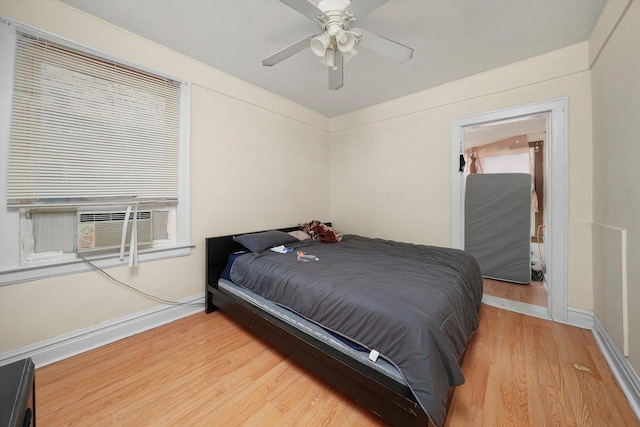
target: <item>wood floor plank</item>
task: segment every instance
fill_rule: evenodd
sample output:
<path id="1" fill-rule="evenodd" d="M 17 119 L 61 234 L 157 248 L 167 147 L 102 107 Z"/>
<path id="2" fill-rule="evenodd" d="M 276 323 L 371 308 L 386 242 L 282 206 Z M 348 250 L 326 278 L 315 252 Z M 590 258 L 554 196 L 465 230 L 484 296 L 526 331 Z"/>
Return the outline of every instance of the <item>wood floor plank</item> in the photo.
<path id="1" fill-rule="evenodd" d="M 547 407 L 552 402 L 546 386 L 542 385 L 539 380 L 541 362 L 540 361 L 540 352 L 536 344 L 541 343 L 540 334 L 540 326 L 536 323 L 531 323 L 529 318 L 523 317 L 525 324 L 524 328 L 525 332 L 524 337 L 523 344 L 525 348 L 526 368 L 526 378 L 528 390 L 528 403 L 529 419 L 534 420 L 541 419 L 546 412 L 553 414 L 553 407 Z M 553 421 L 553 415 L 550 417 Z"/>
<path id="2" fill-rule="evenodd" d="M 542 281 L 534 281 L 525 285 L 484 278 L 484 293 L 493 296 L 510 300 L 544 307 L 548 307 L 547 293 Z"/>
<path id="3" fill-rule="evenodd" d="M 235 323 L 221 311 L 207 315 L 201 313 L 36 370 L 37 422 L 42 425 L 117 426 L 125 425 L 148 426 L 199 425 L 250 426 L 286 425 L 291 426 L 386 426 L 381 419 L 328 385 Z M 462 369 L 466 378 L 466 383 L 456 389 L 445 425 L 449 427 L 468 426 L 577 426 L 640 425 L 601 354 L 591 332 L 483 305 L 480 314 L 480 326 L 470 342 Z M 575 369 L 574 364 L 590 369 Z"/>
<path id="4" fill-rule="evenodd" d="M 504 350 L 509 347 L 510 343 L 507 336 L 509 332 L 509 325 L 504 319 L 507 314 L 505 311 L 499 311 L 496 317 L 498 321 L 496 332 L 498 337 L 489 337 L 491 345 L 491 358 L 492 362 L 487 389 L 490 404 L 483 409 L 483 425 L 503 425 L 504 418 L 512 415 L 510 413 L 506 413 L 509 409 L 504 400 L 504 380 L 510 378 L 509 368 L 510 364 L 509 353 Z"/>
<path id="5" fill-rule="evenodd" d="M 503 405 L 506 409 L 499 412 L 502 417 L 500 425 L 530 425 L 528 415 L 528 391 L 526 375 L 526 364 L 524 342 L 524 334 L 523 317 L 518 317 L 512 322 L 507 324 L 507 327 L 503 333 L 511 337 L 510 344 L 503 346 L 501 377 L 501 382 L 503 394 Z"/>

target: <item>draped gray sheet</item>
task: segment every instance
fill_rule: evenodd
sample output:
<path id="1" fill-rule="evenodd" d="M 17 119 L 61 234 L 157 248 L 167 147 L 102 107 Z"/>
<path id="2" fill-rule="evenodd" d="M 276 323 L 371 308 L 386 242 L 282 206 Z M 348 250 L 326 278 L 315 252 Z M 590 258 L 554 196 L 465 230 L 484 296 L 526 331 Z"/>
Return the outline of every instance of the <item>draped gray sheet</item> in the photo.
<path id="1" fill-rule="evenodd" d="M 231 269 L 231 279 L 238 284 L 364 346 L 376 350 L 399 369 L 415 395 L 417 400 L 436 425 L 444 424 L 448 388 L 465 382 L 457 361 L 466 347 L 469 338 L 478 326 L 478 315 L 483 291 L 480 267 L 469 253 L 453 249 L 401 243 L 346 234 L 340 243 L 305 242 L 301 250 L 318 257 L 319 261 L 298 262 L 296 252 L 281 254 L 266 251 L 258 255 L 246 254 L 237 259 Z"/>

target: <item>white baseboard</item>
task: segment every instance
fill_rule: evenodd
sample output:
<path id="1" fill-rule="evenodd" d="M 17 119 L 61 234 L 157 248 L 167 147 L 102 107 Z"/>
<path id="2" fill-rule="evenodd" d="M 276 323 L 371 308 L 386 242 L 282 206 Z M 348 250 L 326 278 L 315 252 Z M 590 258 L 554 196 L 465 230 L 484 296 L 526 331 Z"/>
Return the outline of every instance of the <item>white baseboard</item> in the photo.
<path id="1" fill-rule="evenodd" d="M 627 398 L 632 409 L 640 420 L 640 379 L 628 360 L 623 354 L 619 347 L 605 329 L 597 315 L 593 314 L 593 325 L 592 332 L 598 345 L 621 388 Z"/>
<path id="2" fill-rule="evenodd" d="M 567 311 L 567 316 L 568 318 L 566 324 L 584 329 L 593 330 L 594 318 L 594 313 L 590 311 L 577 308 L 569 307 Z"/>
<path id="3" fill-rule="evenodd" d="M 19 360 L 30 357 L 33 361 L 36 367 L 41 367 L 122 339 L 196 313 L 204 311 L 204 293 L 178 301 L 185 304 L 203 304 L 201 305 L 163 305 L 127 316 L 42 341 L 14 350 L 6 352 L 0 354 L 0 366 Z"/>
<path id="4" fill-rule="evenodd" d="M 495 307 L 504 309 L 523 314 L 548 320 L 551 320 L 547 307 L 538 306 L 493 296 L 487 294 L 483 294 L 482 303 Z"/>

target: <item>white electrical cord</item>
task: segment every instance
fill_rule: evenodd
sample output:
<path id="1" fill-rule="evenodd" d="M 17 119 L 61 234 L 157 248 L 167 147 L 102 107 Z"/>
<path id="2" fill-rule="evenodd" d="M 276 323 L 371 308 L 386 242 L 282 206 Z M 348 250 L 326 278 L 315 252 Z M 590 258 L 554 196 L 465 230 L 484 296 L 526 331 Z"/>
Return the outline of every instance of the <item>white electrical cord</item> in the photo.
<path id="1" fill-rule="evenodd" d="M 101 268 L 97 266 L 82 256 L 78 255 L 80 258 L 95 270 L 101 273 L 108 278 L 113 281 L 141 295 L 151 299 L 165 304 L 181 306 L 203 306 L 205 303 L 195 303 L 183 302 L 168 300 L 144 292 L 115 278 L 109 274 Z"/>

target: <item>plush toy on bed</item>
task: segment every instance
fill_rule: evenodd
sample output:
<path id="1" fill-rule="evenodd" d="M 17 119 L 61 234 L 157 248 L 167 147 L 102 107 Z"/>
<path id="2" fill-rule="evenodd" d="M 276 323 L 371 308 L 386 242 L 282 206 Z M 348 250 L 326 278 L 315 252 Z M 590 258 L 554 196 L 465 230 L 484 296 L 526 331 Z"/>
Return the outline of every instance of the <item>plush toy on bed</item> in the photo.
<path id="1" fill-rule="evenodd" d="M 310 235 L 313 240 L 319 240 L 325 242 L 340 242 L 342 239 L 342 234 L 337 230 L 333 228 L 328 226 L 320 221 L 316 220 L 313 220 L 307 223 L 298 224 L 298 226 L 301 230 Z"/>

